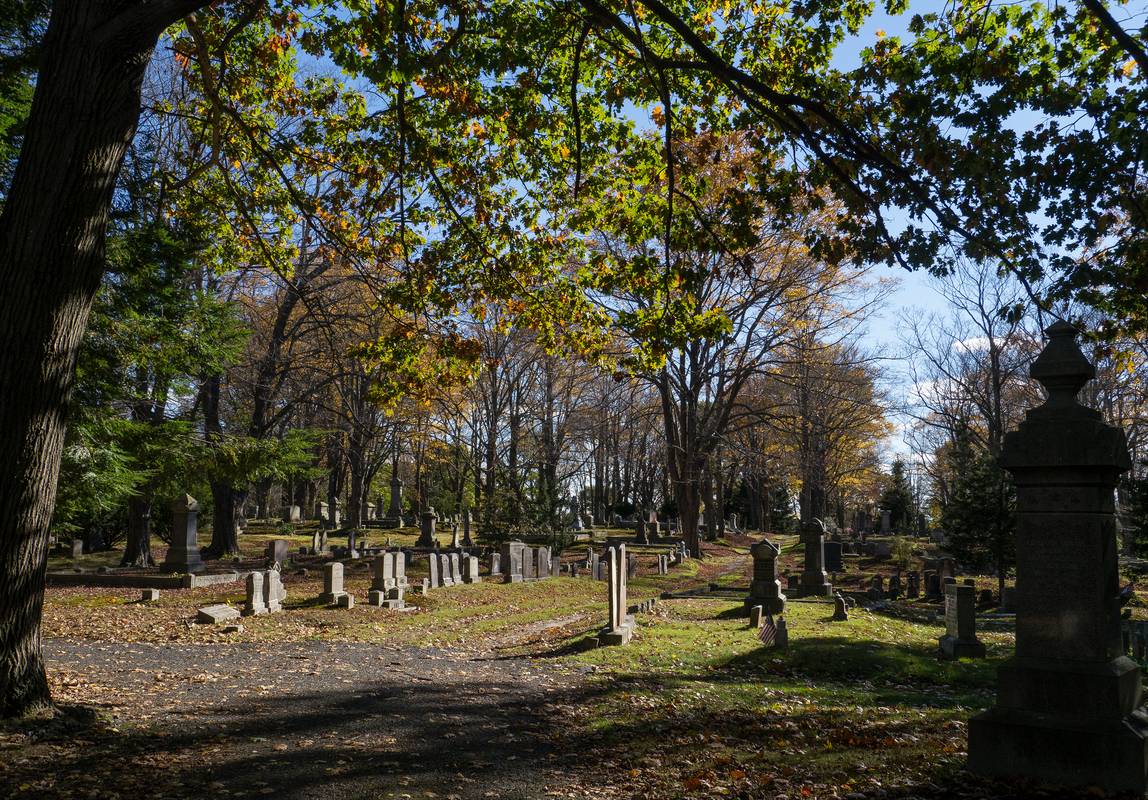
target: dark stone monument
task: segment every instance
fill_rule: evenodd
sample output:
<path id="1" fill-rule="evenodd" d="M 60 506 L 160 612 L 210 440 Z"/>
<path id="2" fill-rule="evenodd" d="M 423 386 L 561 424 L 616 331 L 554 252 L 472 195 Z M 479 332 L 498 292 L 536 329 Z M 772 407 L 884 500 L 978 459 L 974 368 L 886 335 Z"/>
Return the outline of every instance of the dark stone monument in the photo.
<path id="1" fill-rule="evenodd" d="M 999 668 L 997 705 L 969 721 L 969 768 L 986 775 L 1024 776 L 1046 782 L 1097 787 L 1108 792 L 1145 793 L 1148 788 L 1148 717 L 1142 708 L 1141 670 L 1122 650 L 1114 493 L 1120 475 L 1132 466 L 1123 431 L 1103 423 L 1100 413 L 1079 404 L 1075 396 L 1096 373 L 1075 342 L 1076 329 L 1060 321 L 1046 330 L 1049 341 L 1029 370 L 1048 392 L 1046 403 L 1028 412 L 1025 421 L 1005 438 L 999 463 L 1011 472 L 1016 486 L 1016 655 Z"/>
<path id="2" fill-rule="evenodd" d="M 515 540 L 502 543 L 500 558 L 500 567 L 504 583 L 515 583 L 524 581 L 523 566 L 523 553 L 526 548 L 525 543 Z"/>
<path id="3" fill-rule="evenodd" d="M 767 614 L 780 614 L 784 612 L 786 597 L 781 591 L 781 586 L 777 576 L 776 560 L 780 552 L 780 547 L 767 540 L 763 539 L 752 546 L 750 550 L 753 561 L 753 580 L 750 587 L 750 593 L 743 603 L 747 610 L 760 605 Z"/>
<path id="4" fill-rule="evenodd" d="M 964 657 L 985 658 L 985 646 L 976 638 L 975 627 L 975 587 L 954 584 L 945 585 L 945 612 L 946 634 L 939 639 L 941 657 L 951 661 Z"/>
<path id="5" fill-rule="evenodd" d="M 824 565 L 825 561 L 824 550 L 825 525 L 820 519 L 812 519 L 802 526 L 801 539 L 804 544 L 804 563 L 801 578 L 801 592 L 803 596 L 832 597 L 832 585 L 828 582 Z"/>
<path id="6" fill-rule="evenodd" d="M 205 566 L 202 560 L 197 537 L 197 523 L 198 501 L 186 494 L 172 502 L 173 521 L 170 546 L 161 568 L 164 572 L 194 573 L 203 571 Z"/>
<path id="7" fill-rule="evenodd" d="M 832 618 L 833 621 L 844 621 L 848 620 L 848 612 L 845 599 L 838 591 L 834 596 L 834 612 Z"/>
<path id="8" fill-rule="evenodd" d="M 428 509 L 422 512 L 421 517 L 420 536 L 416 543 L 416 547 L 424 547 L 429 548 L 433 547 L 437 544 L 437 540 L 435 536 L 437 516 L 433 507 L 428 507 Z"/>
<path id="9" fill-rule="evenodd" d="M 906 597 L 910 599 L 917 599 L 920 594 L 920 574 L 916 572 L 910 572 L 907 577 Z"/>
<path id="10" fill-rule="evenodd" d="M 843 544 L 839 541 L 824 542 L 825 570 L 830 573 L 842 572 L 844 570 L 843 557 Z"/>

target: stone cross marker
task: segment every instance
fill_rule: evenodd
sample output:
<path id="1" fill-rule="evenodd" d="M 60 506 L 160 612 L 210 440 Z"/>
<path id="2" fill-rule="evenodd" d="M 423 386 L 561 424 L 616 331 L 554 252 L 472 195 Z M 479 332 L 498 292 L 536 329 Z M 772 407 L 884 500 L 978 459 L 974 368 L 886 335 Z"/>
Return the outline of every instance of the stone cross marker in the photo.
<path id="1" fill-rule="evenodd" d="M 161 569 L 166 572 L 194 573 L 203 571 L 205 566 L 202 560 L 197 538 L 197 525 L 198 501 L 186 494 L 172 502 L 173 519 L 171 543 Z"/>
<path id="2" fill-rule="evenodd" d="M 801 531 L 801 539 L 804 544 L 804 563 L 801 578 L 801 591 L 804 596 L 825 597 L 832 597 L 832 586 L 828 581 L 824 566 L 825 562 L 824 549 L 825 525 L 820 519 L 813 519 L 803 525 Z"/>
<path id="3" fill-rule="evenodd" d="M 1044 781 L 1143 794 L 1148 790 L 1148 719 L 1142 709 L 1142 682 L 1139 666 L 1122 652 L 1114 490 L 1121 474 L 1132 466 L 1123 431 L 1104 423 L 1099 412 L 1082 406 L 1075 397 L 1096 372 L 1075 341 L 1076 329 L 1060 321 L 1047 329 L 1048 342 L 1031 366 L 1030 376 L 1042 384 L 1049 397 L 1003 440 L 1000 464 L 1011 472 L 1016 486 L 1016 656 L 999 668 L 997 705 L 969 721 L 969 769 L 983 774 L 1028 776 Z"/>
<path id="4" fill-rule="evenodd" d="M 631 638 L 634 626 L 633 617 L 627 615 L 628 604 L 627 597 L 626 554 L 624 543 L 607 549 L 607 574 L 609 609 L 609 617 L 607 625 L 600 633 L 598 639 L 599 645 L 615 645 L 626 644 Z"/>
<path id="5" fill-rule="evenodd" d="M 322 601 L 328 604 L 334 604 L 338 602 L 339 598 L 345 594 L 344 587 L 344 568 L 341 562 L 333 562 L 324 565 L 324 590 L 320 597 Z"/>
<path id="6" fill-rule="evenodd" d="M 964 657 L 977 658 L 985 657 L 985 646 L 976 638 L 975 627 L 975 588 L 970 586 L 950 584 L 945 587 L 945 612 L 946 634 L 939 639 L 940 648 L 942 659 L 953 660 Z"/>
<path id="7" fill-rule="evenodd" d="M 764 538 L 749 549 L 753 560 L 753 580 L 750 587 L 750 593 L 744 602 L 746 610 L 761 605 L 767 615 L 779 615 L 784 612 L 786 597 L 781 590 L 781 584 L 777 577 L 776 560 L 780 553 L 780 547 Z"/>

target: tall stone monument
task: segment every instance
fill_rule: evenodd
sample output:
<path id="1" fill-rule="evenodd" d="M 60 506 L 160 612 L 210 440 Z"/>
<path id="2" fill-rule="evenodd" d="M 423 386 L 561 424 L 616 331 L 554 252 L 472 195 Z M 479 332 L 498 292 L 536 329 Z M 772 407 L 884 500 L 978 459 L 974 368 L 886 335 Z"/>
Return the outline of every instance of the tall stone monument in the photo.
<path id="1" fill-rule="evenodd" d="M 617 645 L 626 644 L 631 638 L 635 624 L 633 616 L 628 615 L 626 561 L 625 544 L 621 544 L 611 547 L 607 550 L 609 617 L 607 625 L 599 634 L 598 645 Z"/>
<path id="2" fill-rule="evenodd" d="M 391 479 L 390 486 L 390 502 L 387 511 L 387 516 L 391 518 L 401 518 L 402 514 L 402 503 L 403 481 L 396 476 Z"/>
<path id="3" fill-rule="evenodd" d="M 436 543 L 435 533 L 437 516 L 432 505 L 422 512 L 420 520 L 420 536 L 416 543 L 416 547 L 433 548 Z"/>
<path id="4" fill-rule="evenodd" d="M 750 587 L 750 595 L 746 598 L 744 603 L 747 610 L 760 605 L 766 614 L 778 615 L 784 612 L 786 597 L 781 591 L 781 584 L 777 577 L 776 559 L 780 553 L 780 547 L 764 539 L 752 546 L 750 550 L 753 561 L 753 580 Z"/>
<path id="5" fill-rule="evenodd" d="M 195 573 L 203 571 L 205 566 L 202 560 L 197 537 L 197 527 L 198 501 L 186 494 L 174 501 L 172 505 L 173 521 L 172 526 L 171 543 L 161 569 L 166 572 Z"/>
<path id="6" fill-rule="evenodd" d="M 800 536 L 804 546 L 804 563 L 801 578 L 801 592 L 803 596 L 832 597 L 832 586 L 828 581 L 824 566 L 825 562 L 824 548 L 825 526 L 821 520 L 814 518 L 803 524 Z"/>
<path id="7" fill-rule="evenodd" d="M 1095 786 L 1110 792 L 1144 793 L 1148 787 L 1148 717 L 1142 708 L 1142 683 L 1139 667 L 1122 653 L 1114 491 L 1120 475 L 1132 466 L 1123 432 L 1103 422 L 1100 414 L 1077 403 L 1076 394 L 1096 373 L 1075 342 L 1075 328 L 1058 322 L 1046 330 L 1049 340 L 1029 372 L 1049 393 L 1045 404 L 1029 411 L 1017 430 L 1006 435 L 1000 461 L 1012 474 L 1016 487 L 1016 656 L 999 668 L 997 705 L 969 721 L 969 769 L 987 775 L 1023 776 L 1054 783 Z"/>

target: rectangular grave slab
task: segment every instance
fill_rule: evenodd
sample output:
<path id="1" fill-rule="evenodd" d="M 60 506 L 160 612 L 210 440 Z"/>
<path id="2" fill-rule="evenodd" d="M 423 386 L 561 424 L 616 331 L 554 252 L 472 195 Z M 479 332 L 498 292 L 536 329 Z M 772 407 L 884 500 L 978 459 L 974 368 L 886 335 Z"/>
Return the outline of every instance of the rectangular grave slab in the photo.
<path id="1" fill-rule="evenodd" d="M 239 619 L 241 615 L 239 610 L 226 604 L 218 604 L 197 609 L 196 623 L 207 624 L 216 624 L 232 620 Z"/>

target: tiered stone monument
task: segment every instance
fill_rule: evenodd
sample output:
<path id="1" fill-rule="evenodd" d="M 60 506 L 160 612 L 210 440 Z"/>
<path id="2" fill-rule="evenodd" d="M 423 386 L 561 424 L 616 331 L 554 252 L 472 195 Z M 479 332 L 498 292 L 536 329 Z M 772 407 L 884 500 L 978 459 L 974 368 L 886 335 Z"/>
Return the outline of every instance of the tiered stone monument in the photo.
<path id="1" fill-rule="evenodd" d="M 832 586 L 828 581 L 824 565 L 825 561 L 824 552 L 825 524 L 819 519 L 814 518 L 803 524 L 801 531 L 801 539 L 804 545 L 804 563 L 801 578 L 801 592 L 803 596 L 832 597 Z"/>
<path id="2" fill-rule="evenodd" d="M 244 608 L 241 612 L 242 616 L 253 616 L 267 614 L 268 610 L 264 600 L 264 574 L 258 571 L 253 571 L 246 577 L 246 595 Z"/>
<path id="3" fill-rule="evenodd" d="M 203 571 L 205 566 L 202 560 L 197 537 L 197 524 L 198 502 L 189 495 L 185 494 L 174 501 L 172 505 L 173 517 L 171 543 L 161 569 L 166 572 L 195 573 Z"/>
<path id="4" fill-rule="evenodd" d="M 409 585 L 405 573 L 405 558 L 403 552 L 387 551 L 377 557 L 372 565 L 372 582 L 368 595 L 368 603 L 373 606 L 395 609 L 405 608 L 404 594 Z"/>
<path id="5" fill-rule="evenodd" d="M 609 606 L 609 617 L 607 625 L 598 635 L 598 645 L 617 645 L 626 644 L 631 638 L 635 624 L 633 616 L 627 615 L 628 605 L 627 597 L 626 556 L 624 543 L 607 549 L 607 575 Z"/>
<path id="6" fill-rule="evenodd" d="M 416 543 L 416 547 L 425 548 L 433 548 L 436 543 L 436 524 L 437 516 L 434 510 L 433 505 L 421 513 L 420 518 L 420 536 Z"/>
<path id="7" fill-rule="evenodd" d="M 1096 373 L 1075 342 L 1076 329 L 1058 322 L 1046 330 L 1049 340 L 1029 372 L 1049 393 L 1045 404 L 1029 411 L 1017 431 L 1006 435 L 1000 461 L 1012 474 L 1016 488 L 1016 656 L 1000 667 L 997 705 L 969 721 L 969 769 L 982 774 L 1024 776 L 1047 782 L 1096 787 L 1109 792 L 1145 793 L 1148 788 L 1148 717 L 1143 709 L 1141 669 L 1122 651 L 1114 493 L 1120 475 L 1132 466 L 1123 431 L 1103 423 L 1100 413 L 1079 404 L 1075 396 Z"/>
<path id="8" fill-rule="evenodd" d="M 762 606 L 766 614 L 779 615 L 784 612 L 786 598 L 781 589 L 781 584 L 777 577 L 776 560 L 780 553 L 780 548 L 765 538 L 751 546 L 750 551 L 753 561 L 753 579 L 751 583 L 749 596 L 745 599 L 744 604 L 747 610 L 757 606 Z"/>

